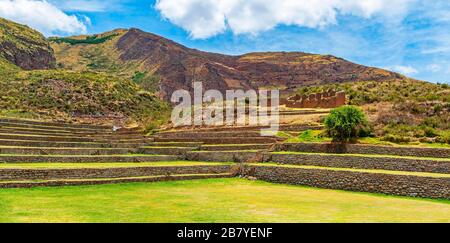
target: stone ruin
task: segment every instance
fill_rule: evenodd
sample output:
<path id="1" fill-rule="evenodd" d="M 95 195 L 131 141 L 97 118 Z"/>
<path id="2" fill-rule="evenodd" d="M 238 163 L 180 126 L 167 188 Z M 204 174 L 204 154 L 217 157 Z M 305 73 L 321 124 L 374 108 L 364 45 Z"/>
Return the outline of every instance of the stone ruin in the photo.
<path id="1" fill-rule="evenodd" d="M 280 101 L 281 105 L 285 105 L 289 108 L 334 108 L 342 106 L 346 104 L 346 92 L 337 92 L 333 90 L 329 90 L 323 93 L 319 93 L 308 95 L 296 95 Z"/>

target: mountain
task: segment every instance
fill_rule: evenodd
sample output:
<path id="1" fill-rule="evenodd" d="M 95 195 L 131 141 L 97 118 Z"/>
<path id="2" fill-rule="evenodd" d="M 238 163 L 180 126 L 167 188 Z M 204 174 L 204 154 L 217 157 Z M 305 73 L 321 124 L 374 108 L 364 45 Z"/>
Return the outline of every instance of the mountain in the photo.
<path id="1" fill-rule="evenodd" d="M 216 89 L 222 91 L 230 89 L 257 89 L 275 87 L 288 91 L 293 91 L 300 87 L 314 85 L 362 81 L 390 81 L 406 79 L 402 75 L 381 69 L 363 66 L 329 55 L 320 55 L 298 52 L 271 52 L 253 53 L 237 56 L 232 56 L 206 52 L 189 48 L 162 37 L 136 29 L 120 29 L 98 35 L 63 38 L 52 38 L 52 46 L 55 51 L 58 64 L 61 67 L 77 70 L 104 71 L 127 77 L 146 83 L 150 90 L 158 91 L 160 96 L 165 99 L 169 99 L 172 92 L 178 89 L 192 90 L 192 81 L 202 81 L 206 89 Z"/>
<path id="2" fill-rule="evenodd" d="M 113 122 L 123 124 L 127 122 L 140 122 L 152 125 L 159 122 L 166 117 L 170 107 L 153 94 L 142 89 L 130 79 L 105 73 L 56 69 L 56 60 L 49 41 L 38 32 L 26 26 L 20 25 L 0 18 L 0 116 L 9 116 L 58 120 L 71 120 L 107 123 Z"/>
<path id="3" fill-rule="evenodd" d="M 45 37 L 40 33 L 26 26 L 15 23 L 6 19 L 0 18 L 0 59 L 4 59 L 1 62 L 5 63 L 5 60 L 25 70 L 54 68 L 56 62 L 53 51 Z"/>

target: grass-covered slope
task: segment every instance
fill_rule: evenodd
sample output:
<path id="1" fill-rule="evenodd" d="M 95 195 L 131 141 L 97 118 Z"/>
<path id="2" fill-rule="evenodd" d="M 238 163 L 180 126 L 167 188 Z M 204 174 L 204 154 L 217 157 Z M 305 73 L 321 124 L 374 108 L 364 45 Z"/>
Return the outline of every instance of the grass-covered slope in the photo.
<path id="1" fill-rule="evenodd" d="M 363 105 L 381 102 L 391 102 L 396 103 L 409 101 L 422 102 L 450 102 L 450 86 L 446 84 L 437 84 L 410 79 L 406 79 L 402 80 L 385 82 L 379 82 L 371 81 L 350 83 L 322 85 L 301 88 L 296 92 L 301 95 L 322 92 L 331 89 L 339 91 L 345 91 L 350 105 Z"/>
<path id="2" fill-rule="evenodd" d="M 0 76 L 7 75 L 11 73 L 14 73 L 20 70 L 20 68 L 11 63 L 7 60 L 2 57 L 0 57 Z"/>
<path id="3" fill-rule="evenodd" d="M 160 117 L 161 113 L 167 112 L 168 107 L 152 94 L 142 90 L 130 80 L 118 78 L 107 74 L 87 72 L 78 72 L 58 70 L 41 70 L 39 71 L 20 71 L 7 77 L 0 78 L 0 93 L 1 97 L 0 104 L 0 108 L 4 110 L 21 110 L 35 113 L 57 118 L 65 118 L 81 116 L 104 117 L 130 117 L 138 120 L 142 120 L 153 117 Z"/>
<path id="4" fill-rule="evenodd" d="M 54 51 L 50 46 L 50 42 L 38 32 L 28 27 L 0 18 L 0 115 L 33 118 L 43 118 L 68 120 L 81 118 L 85 119 L 126 120 L 132 120 L 145 123 L 150 123 L 166 119 L 170 107 L 151 93 L 146 91 L 132 81 L 132 75 L 124 75 L 120 72 L 110 72 L 109 63 L 105 63 L 103 57 L 115 56 L 110 53 L 106 53 L 101 57 L 86 53 L 90 61 L 87 65 L 94 67 L 100 67 L 86 70 L 73 67 L 56 69 Z M 65 38 L 57 40 L 61 43 L 70 44 L 90 42 L 98 44 L 115 37 L 118 33 L 111 33 L 110 35 L 74 40 Z"/>
<path id="5" fill-rule="evenodd" d="M 44 69 L 53 68 L 55 65 L 55 58 L 53 54 L 53 51 L 48 42 L 42 34 L 26 26 L 15 23 L 6 19 L 0 18 L 0 57 L 1 57 L 18 66 L 24 69 L 30 70 L 33 69 Z"/>
<path id="6" fill-rule="evenodd" d="M 408 79 L 392 82 L 361 82 L 307 87 L 299 89 L 298 93 L 302 95 L 320 92 L 330 89 L 332 89 L 346 92 L 349 104 L 364 107 L 374 127 L 376 135 L 386 141 L 398 143 L 425 142 L 450 143 L 450 86 L 446 84 L 436 84 Z"/>
<path id="7" fill-rule="evenodd" d="M 61 38 L 50 38 L 51 45 L 55 52 L 58 62 L 58 68 L 82 71 L 104 72 L 125 78 L 130 79 L 144 90 L 157 93 L 160 80 L 160 76 L 155 74 L 155 70 L 150 70 L 144 65 L 143 61 L 130 61 L 125 62 L 120 59 L 120 52 L 116 46 L 117 43 L 123 35 L 127 33 L 127 30 L 122 29 L 118 29 L 113 31 L 97 35 L 87 36 L 80 36 Z"/>
<path id="8" fill-rule="evenodd" d="M 120 38 L 127 30 L 118 29 L 113 31 L 98 35 L 88 36 L 80 36 L 61 38 L 50 38 L 51 47 L 54 49 L 57 60 L 58 67 L 60 68 L 78 71 L 83 71 L 106 72 L 114 74 L 118 76 L 124 76 L 131 78 L 136 70 L 139 69 L 134 65 L 126 65 L 119 60 L 120 53 L 116 49 L 115 45 Z"/>

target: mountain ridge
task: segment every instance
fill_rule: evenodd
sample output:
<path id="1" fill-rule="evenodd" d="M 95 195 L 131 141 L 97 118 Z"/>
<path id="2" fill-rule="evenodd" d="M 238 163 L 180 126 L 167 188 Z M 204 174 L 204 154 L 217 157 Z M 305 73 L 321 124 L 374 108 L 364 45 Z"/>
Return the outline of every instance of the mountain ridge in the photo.
<path id="1" fill-rule="evenodd" d="M 153 94 L 145 91 L 130 79 L 104 73 L 56 68 L 56 59 L 48 41 L 38 32 L 28 27 L 0 18 L 0 116 L 71 121 L 81 121 L 122 125 L 135 122 L 149 124 L 157 123 L 166 117 L 170 107 Z"/>
<path id="2" fill-rule="evenodd" d="M 206 89 L 216 89 L 223 92 L 230 89 L 257 89 L 271 87 L 276 87 L 289 92 L 301 87 L 334 83 L 365 81 L 392 81 L 406 79 L 403 75 L 382 69 L 360 65 L 332 55 L 322 55 L 299 52 L 257 52 L 240 55 L 228 55 L 203 51 L 187 47 L 164 37 L 137 29 L 132 27 L 131 29 L 121 29 L 105 33 L 116 33 L 116 36 L 100 44 L 91 45 L 87 44 L 71 45 L 53 42 L 52 45 L 58 61 L 64 65 L 72 64 L 81 70 L 96 70 L 95 65 L 86 64 L 87 60 L 83 60 L 82 54 L 97 52 L 98 56 L 104 55 L 104 61 L 113 63 L 117 66 L 130 65 L 130 67 L 120 67 L 124 69 L 120 73 L 132 77 L 135 72 L 144 72 L 149 76 L 154 75 L 161 78 L 155 85 L 161 98 L 168 100 L 172 92 L 179 89 L 192 90 L 192 82 L 197 81 L 202 81 Z M 95 36 L 101 36 L 106 34 L 104 33 Z M 65 62 L 69 59 L 73 59 L 69 62 Z"/>

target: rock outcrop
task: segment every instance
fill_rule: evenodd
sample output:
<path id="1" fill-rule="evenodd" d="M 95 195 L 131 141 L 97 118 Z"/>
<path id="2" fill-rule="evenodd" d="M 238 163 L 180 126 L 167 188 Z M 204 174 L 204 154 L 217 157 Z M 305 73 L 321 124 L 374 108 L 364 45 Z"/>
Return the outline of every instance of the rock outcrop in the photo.
<path id="1" fill-rule="evenodd" d="M 50 69 L 55 67 L 56 61 L 53 51 L 48 42 L 42 34 L 26 26 L 22 25 L 0 18 L 0 56 L 9 61 L 9 62 L 26 70 L 43 69 Z"/>

